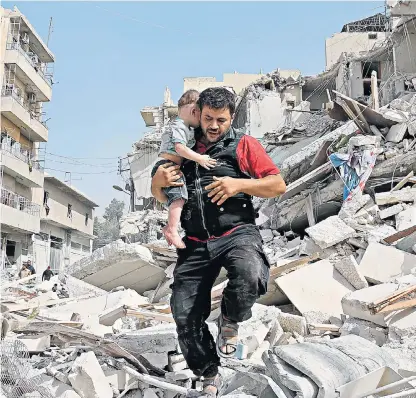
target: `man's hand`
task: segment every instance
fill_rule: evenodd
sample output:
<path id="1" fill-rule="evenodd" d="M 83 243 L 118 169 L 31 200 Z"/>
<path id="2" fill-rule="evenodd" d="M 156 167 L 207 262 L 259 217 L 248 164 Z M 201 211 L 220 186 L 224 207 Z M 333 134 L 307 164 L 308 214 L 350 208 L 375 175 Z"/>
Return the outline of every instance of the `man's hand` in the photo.
<path id="1" fill-rule="evenodd" d="M 215 159 L 212 158 L 208 155 L 200 155 L 198 161 L 197 159 L 197 163 L 206 169 L 209 169 L 215 167 L 216 163 L 217 163 Z"/>
<path id="2" fill-rule="evenodd" d="M 223 177 L 219 178 L 214 176 L 214 182 L 204 188 L 207 190 L 210 190 L 208 197 L 212 198 L 211 202 L 216 203 L 219 206 L 225 202 L 229 198 L 235 195 L 240 192 L 241 180 L 229 177 Z"/>
<path id="3" fill-rule="evenodd" d="M 184 182 L 176 182 L 183 175 L 180 171 L 180 166 L 173 163 L 167 163 L 159 166 L 155 174 L 152 179 L 152 187 L 157 189 L 162 188 L 173 186 L 182 186 Z"/>

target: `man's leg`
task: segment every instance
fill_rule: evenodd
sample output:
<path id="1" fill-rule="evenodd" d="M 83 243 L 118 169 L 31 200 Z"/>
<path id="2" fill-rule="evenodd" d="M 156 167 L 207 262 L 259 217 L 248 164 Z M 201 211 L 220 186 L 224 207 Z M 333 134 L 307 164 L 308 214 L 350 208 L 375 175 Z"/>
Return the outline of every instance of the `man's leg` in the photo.
<path id="1" fill-rule="evenodd" d="M 228 273 L 229 282 L 224 290 L 221 306 L 224 323 L 224 330 L 225 334 L 233 335 L 233 330 L 238 330 L 238 323 L 246 320 L 251 317 L 251 310 L 257 299 L 267 291 L 267 284 L 269 276 L 269 264 L 262 248 L 262 241 L 261 236 L 257 229 L 253 227 L 242 227 L 226 238 L 223 244 L 222 262 Z M 230 354 L 235 351 L 235 347 L 220 346 L 220 350 L 225 354 Z M 234 344 L 236 339 L 231 339 Z"/>
<path id="2" fill-rule="evenodd" d="M 171 307 L 173 316 L 177 326 L 178 338 L 182 352 L 189 367 L 197 376 L 212 377 L 217 375 L 220 362 L 216 350 L 215 343 L 206 323 L 211 310 L 211 290 L 214 282 L 221 268 L 212 264 L 206 244 L 192 241 L 186 238 L 186 248 L 178 251 L 178 261 L 174 273 L 174 281 L 172 287 Z"/>

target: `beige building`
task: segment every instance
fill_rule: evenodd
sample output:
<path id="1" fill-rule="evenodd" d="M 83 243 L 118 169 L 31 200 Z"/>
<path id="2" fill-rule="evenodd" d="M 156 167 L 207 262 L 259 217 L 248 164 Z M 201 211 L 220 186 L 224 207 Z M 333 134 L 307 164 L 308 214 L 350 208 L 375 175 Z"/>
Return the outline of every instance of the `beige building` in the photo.
<path id="1" fill-rule="evenodd" d="M 1 118 L 0 155 L 0 182 L 1 188 L 0 211 L 0 262 L 2 266 L 12 263 L 19 265 L 28 258 L 35 260 L 33 248 L 33 234 L 40 231 L 41 202 L 39 193 L 42 189 L 44 181 L 43 163 L 39 151 L 40 143 L 48 141 L 48 129 L 44 120 L 43 103 L 50 101 L 52 96 L 52 78 L 51 67 L 54 61 L 54 56 L 39 36 L 27 19 L 16 7 L 12 10 L 0 7 L 0 44 Z"/>
<path id="2" fill-rule="evenodd" d="M 208 88 L 215 87 L 225 87 L 232 88 L 237 95 L 241 95 L 244 89 L 261 78 L 266 75 L 261 73 L 257 74 L 241 74 L 236 72 L 232 73 L 223 73 L 223 81 L 217 81 L 215 77 L 184 77 L 184 92 L 190 89 L 194 89 L 200 92 Z M 279 70 L 280 76 L 283 78 L 287 78 L 291 77 L 296 80 L 298 79 L 301 73 L 299 70 Z"/>
<path id="3" fill-rule="evenodd" d="M 382 14 L 376 14 L 376 15 L 357 21 L 345 24 L 340 33 L 336 33 L 326 40 L 325 46 L 326 60 L 326 70 L 330 69 L 339 61 L 340 57 L 343 53 L 349 54 L 357 56 L 364 54 L 371 50 L 373 50 L 385 40 L 386 36 L 386 17 Z"/>
<path id="4" fill-rule="evenodd" d="M 45 175 L 43 195 L 43 203 L 40 220 L 40 232 L 34 235 L 34 248 L 38 271 L 50 266 L 54 272 L 58 271 L 92 253 L 94 210 L 98 205 L 93 201 L 74 187 L 50 175 Z"/>

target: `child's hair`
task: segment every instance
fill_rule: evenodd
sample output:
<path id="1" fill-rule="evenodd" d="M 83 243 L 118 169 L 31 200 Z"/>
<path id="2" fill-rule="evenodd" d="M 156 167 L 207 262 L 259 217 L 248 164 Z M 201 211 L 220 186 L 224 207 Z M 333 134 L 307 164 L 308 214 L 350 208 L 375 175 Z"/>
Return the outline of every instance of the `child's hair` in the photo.
<path id="1" fill-rule="evenodd" d="M 197 103 L 199 96 L 199 92 L 196 90 L 191 89 L 191 90 L 186 91 L 180 98 L 178 102 L 178 108 L 180 108 L 187 105 Z"/>

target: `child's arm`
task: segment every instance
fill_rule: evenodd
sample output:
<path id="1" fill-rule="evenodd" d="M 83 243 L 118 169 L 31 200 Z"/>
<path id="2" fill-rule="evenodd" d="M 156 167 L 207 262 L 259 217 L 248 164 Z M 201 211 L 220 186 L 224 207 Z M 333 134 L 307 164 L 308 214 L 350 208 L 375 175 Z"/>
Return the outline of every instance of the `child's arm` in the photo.
<path id="1" fill-rule="evenodd" d="M 209 169 L 215 166 L 216 162 L 216 160 L 209 157 L 209 155 L 202 155 L 197 153 L 189 148 L 185 145 L 181 143 L 175 143 L 175 149 L 178 154 L 182 157 L 196 162 L 206 169 Z"/>

